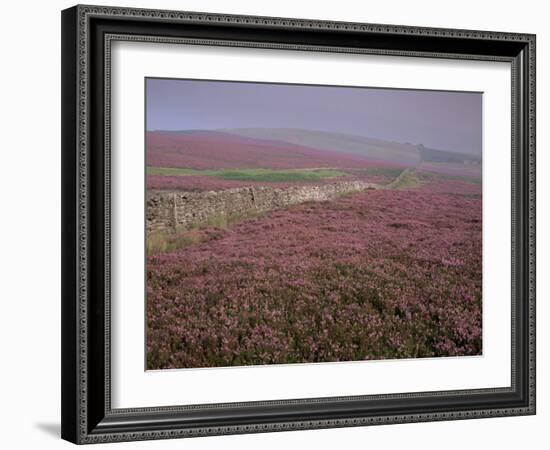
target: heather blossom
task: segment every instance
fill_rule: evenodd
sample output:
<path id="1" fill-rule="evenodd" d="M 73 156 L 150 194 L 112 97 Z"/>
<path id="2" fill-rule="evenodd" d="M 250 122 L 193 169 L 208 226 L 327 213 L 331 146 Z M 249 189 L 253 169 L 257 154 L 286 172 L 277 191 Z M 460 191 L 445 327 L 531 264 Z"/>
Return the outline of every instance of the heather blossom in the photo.
<path id="1" fill-rule="evenodd" d="M 481 185 L 455 180 L 431 179 L 415 189 L 366 191 L 324 202 L 308 202 L 242 221 L 227 228 L 206 227 L 197 231 L 201 238 L 194 244 L 174 251 L 149 256 L 147 260 L 147 365 L 148 369 L 295 363 L 474 355 L 482 353 L 481 240 Z"/>

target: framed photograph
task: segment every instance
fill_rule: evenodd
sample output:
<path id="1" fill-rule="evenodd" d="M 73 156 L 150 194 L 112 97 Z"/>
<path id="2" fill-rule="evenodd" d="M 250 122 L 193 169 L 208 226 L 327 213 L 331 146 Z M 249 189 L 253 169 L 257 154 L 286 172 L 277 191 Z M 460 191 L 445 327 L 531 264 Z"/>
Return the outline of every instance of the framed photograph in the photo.
<path id="1" fill-rule="evenodd" d="M 535 414 L 535 35 L 523 34 L 75 5 L 62 12 L 62 437 L 76 444 Z"/>

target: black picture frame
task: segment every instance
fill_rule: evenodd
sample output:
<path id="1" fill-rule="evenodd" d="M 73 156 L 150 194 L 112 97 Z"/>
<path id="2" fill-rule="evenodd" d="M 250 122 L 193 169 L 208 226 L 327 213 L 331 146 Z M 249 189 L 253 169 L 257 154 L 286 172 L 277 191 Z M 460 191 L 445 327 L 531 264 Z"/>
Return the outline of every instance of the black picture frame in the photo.
<path id="1" fill-rule="evenodd" d="M 106 442 L 337 427 L 535 414 L 535 35 L 524 34 L 244 16 L 79 5 L 62 11 L 62 438 L 78 444 Z M 512 262 L 512 382 L 510 387 L 410 394 L 391 394 L 226 404 L 143 408 L 119 410 L 111 408 L 110 393 L 110 198 L 109 85 L 110 43 L 116 39 L 167 42 L 193 41 L 198 44 L 269 48 L 461 59 L 508 61 L 512 66 L 512 174 Z"/>

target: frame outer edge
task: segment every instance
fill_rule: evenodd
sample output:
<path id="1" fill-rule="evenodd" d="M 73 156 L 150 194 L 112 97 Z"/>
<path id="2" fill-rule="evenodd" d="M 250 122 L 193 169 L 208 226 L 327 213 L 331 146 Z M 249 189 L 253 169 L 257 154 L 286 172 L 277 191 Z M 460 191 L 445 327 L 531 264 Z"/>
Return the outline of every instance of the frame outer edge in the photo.
<path id="1" fill-rule="evenodd" d="M 529 78 L 528 82 L 529 88 L 528 103 L 528 149 L 529 177 L 528 184 L 529 212 L 528 249 L 529 279 L 528 281 L 529 295 L 528 301 L 529 307 L 529 406 L 528 406 L 530 414 L 536 414 L 536 301 L 536 35 L 530 35 L 528 47 L 529 57 Z"/>
<path id="2" fill-rule="evenodd" d="M 339 21 L 320 19 L 310 19 L 269 16 L 261 16 L 220 13 L 209 13 L 194 11 L 178 11 L 162 9 L 136 8 L 79 4 L 78 8 L 85 14 L 159 20 L 183 23 L 194 23 L 192 22 L 219 24 L 239 24 L 251 27 L 276 27 L 282 29 L 309 29 L 346 31 L 375 32 L 386 34 L 419 35 L 491 40 L 528 42 L 532 40 L 535 34 L 479 30 L 459 29 L 434 27 Z"/>
<path id="3" fill-rule="evenodd" d="M 77 275 L 78 266 L 76 245 L 77 241 L 77 182 L 76 177 L 77 155 L 77 114 L 78 108 L 77 95 L 77 25 L 78 9 L 74 7 L 61 12 L 62 34 L 61 60 L 62 124 L 61 130 L 62 176 L 61 210 L 62 221 L 61 239 L 62 243 L 61 292 L 62 311 L 61 326 L 62 343 L 61 374 L 61 437 L 74 443 L 78 443 L 78 406 L 77 402 L 78 380 L 78 344 L 77 339 L 78 319 L 77 300 L 78 296 Z"/>

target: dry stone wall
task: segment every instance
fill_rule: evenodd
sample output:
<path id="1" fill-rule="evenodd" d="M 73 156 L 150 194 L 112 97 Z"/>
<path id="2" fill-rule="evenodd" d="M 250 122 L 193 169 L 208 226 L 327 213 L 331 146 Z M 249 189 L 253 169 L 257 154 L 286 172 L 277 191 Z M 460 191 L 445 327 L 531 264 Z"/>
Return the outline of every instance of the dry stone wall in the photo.
<path id="1" fill-rule="evenodd" d="M 215 218 L 225 217 L 252 212 L 264 212 L 308 201 L 320 201 L 331 200 L 345 194 L 370 189 L 377 188 L 375 184 L 358 181 L 349 181 L 339 183 L 311 186 L 295 186 L 284 189 L 265 187 L 249 187 L 237 188 L 220 191 L 196 192 L 179 191 L 175 192 L 159 191 L 151 191 L 147 193 L 147 209 L 146 218 L 148 231 L 173 231 L 211 222 Z"/>

